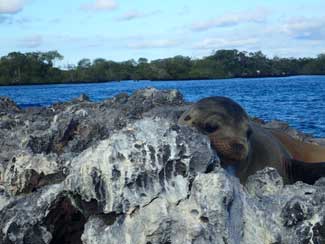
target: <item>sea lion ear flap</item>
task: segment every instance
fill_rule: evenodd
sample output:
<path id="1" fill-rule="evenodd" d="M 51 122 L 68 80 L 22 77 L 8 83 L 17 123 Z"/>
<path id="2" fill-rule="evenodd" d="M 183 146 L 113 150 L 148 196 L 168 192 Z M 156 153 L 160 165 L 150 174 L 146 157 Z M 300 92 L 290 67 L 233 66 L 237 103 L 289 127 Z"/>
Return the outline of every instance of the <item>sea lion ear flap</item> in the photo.
<path id="1" fill-rule="evenodd" d="M 291 183 L 293 183 L 297 181 L 302 181 L 305 183 L 310 184 L 314 184 L 319 178 L 324 177 L 325 177 L 325 162 L 309 163 L 292 159 L 286 159 L 284 163 L 285 169 L 290 182 Z"/>

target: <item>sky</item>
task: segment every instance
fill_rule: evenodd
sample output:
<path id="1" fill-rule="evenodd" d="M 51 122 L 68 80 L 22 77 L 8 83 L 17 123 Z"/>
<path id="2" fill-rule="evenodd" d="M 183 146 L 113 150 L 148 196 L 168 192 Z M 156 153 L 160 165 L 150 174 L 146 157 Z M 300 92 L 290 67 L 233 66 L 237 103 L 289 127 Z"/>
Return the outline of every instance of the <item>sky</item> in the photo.
<path id="1" fill-rule="evenodd" d="M 321 53 L 325 53 L 325 0 L 191 0 L 75 0 L 0 0 L 0 57 L 14 51 L 27 52 L 56 50 L 65 57 L 60 65 L 76 64 L 81 58 L 104 58 L 110 60 L 121 61 L 143 57 L 150 60 L 181 55 L 199 58 L 212 54 L 214 50 L 225 49 L 235 49 L 251 52 L 260 50 L 268 56 L 291 57 L 315 57 Z"/>

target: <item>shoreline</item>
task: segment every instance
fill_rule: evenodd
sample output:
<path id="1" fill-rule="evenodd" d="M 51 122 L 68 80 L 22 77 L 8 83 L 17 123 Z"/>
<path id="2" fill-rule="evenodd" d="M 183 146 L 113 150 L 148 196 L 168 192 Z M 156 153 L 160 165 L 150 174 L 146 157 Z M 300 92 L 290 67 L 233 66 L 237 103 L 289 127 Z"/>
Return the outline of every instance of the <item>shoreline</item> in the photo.
<path id="1" fill-rule="evenodd" d="M 109 83 L 116 83 L 128 81 L 139 82 L 145 81 L 156 82 L 162 82 L 166 81 L 167 82 L 172 81 L 181 82 L 188 81 L 217 80 L 221 80 L 242 79 L 257 79 L 278 78 L 300 77 L 308 76 L 310 77 L 317 76 L 324 76 L 325 78 L 325 75 L 321 75 L 313 74 L 315 75 L 303 74 L 299 74 L 297 75 L 293 75 L 271 76 L 253 76 L 247 77 L 249 76 L 241 77 L 235 77 L 213 78 L 206 78 L 184 79 L 168 79 L 160 80 L 156 79 L 152 80 L 120 80 L 94 81 L 96 82 L 85 81 L 59 82 L 54 82 L 48 83 L 44 82 L 36 83 L 28 83 L 6 84 L 0 84 L 0 88 L 5 87 L 27 86 L 46 85 L 67 85 L 72 84 L 70 85 L 79 84 L 88 84 Z"/>

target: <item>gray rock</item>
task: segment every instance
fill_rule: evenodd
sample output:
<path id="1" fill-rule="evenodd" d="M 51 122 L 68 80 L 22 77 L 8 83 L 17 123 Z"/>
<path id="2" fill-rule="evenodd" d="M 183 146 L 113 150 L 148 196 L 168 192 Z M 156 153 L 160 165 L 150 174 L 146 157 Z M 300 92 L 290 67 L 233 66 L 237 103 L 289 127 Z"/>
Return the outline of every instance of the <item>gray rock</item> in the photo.
<path id="1" fill-rule="evenodd" d="M 170 201 L 175 203 L 187 197 L 189 185 L 196 174 L 205 172 L 215 163 L 215 156 L 206 137 L 198 134 L 193 134 L 192 130 L 180 128 L 164 119 L 158 119 L 146 118 L 129 125 L 109 138 L 100 142 L 96 147 L 91 147 L 72 160 L 72 167 L 70 175 L 66 179 L 65 184 L 68 191 L 75 192 L 85 201 L 97 200 L 99 211 L 106 213 L 114 212 L 118 214 L 127 212 L 147 204 L 157 197 L 162 195 Z"/>
<path id="2" fill-rule="evenodd" d="M 202 243 L 221 243 L 232 238 L 228 230 L 228 213 L 224 211 L 230 204 L 233 200 L 232 187 L 231 183 L 224 173 L 218 174 L 211 173 L 209 174 L 199 174 L 194 181 L 190 191 L 185 191 L 185 193 L 189 193 L 189 197 L 183 198 L 177 202 L 170 201 L 164 196 L 159 196 L 148 204 L 140 207 L 136 210 L 132 211 L 125 216 L 121 216 L 110 226 L 105 225 L 102 219 L 97 217 L 90 218 L 86 224 L 85 231 L 82 236 L 83 242 L 88 244 L 99 243 Z M 101 230 L 99 234 L 98 230 Z"/>
<path id="3" fill-rule="evenodd" d="M 290 127 L 288 123 L 281 121 L 277 120 L 273 120 L 269 122 L 261 122 L 261 125 L 266 128 L 277 129 L 282 131 L 286 133 L 292 137 L 301 141 L 311 143 L 322 145 L 325 145 L 325 139 L 323 138 L 312 138 L 314 137 L 310 134 L 306 134 L 299 131 L 294 128 Z"/>
<path id="4" fill-rule="evenodd" d="M 134 243 L 144 244 L 167 243 L 226 243 L 230 244 L 273 243 L 325 243 L 325 179 L 319 179 L 313 186 L 298 182 L 292 185 L 283 185 L 283 180 L 275 169 L 267 168 L 250 177 L 244 187 L 238 179 L 220 167 L 218 157 L 211 148 L 207 137 L 190 128 L 177 126 L 177 119 L 188 106 L 177 91 L 159 91 L 153 88 L 136 91 L 133 95 L 121 94 L 97 104 L 83 96 L 72 101 L 53 105 L 47 108 L 33 108 L 18 110 L 9 101 L 0 112 L 0 243 L 34 244 L 73 243 L 77 244 Z M 308 137 L 281 123 L 272 122 L 263 126 L 276 126 L 303 139 Z"/>
<path id="5" fill-rule="evenodd" d="M 0 114 L 3 113 L 10 113 L 19 112 L 20 110 L 20 109 L 10 98 L 6 97 L 0 97 Z"/>
<path id="6" fill-rule="evenodd" d="M 283 189 L 284 184 L 282 178 L 276 169 L 267 167 L 267 168 L 257 172 L 253 175 L 248 177 L 247 181 L 245 185 L 247 190 L 250 194 L 258 197 L 265 196 L 275 195 L 276 194 Z"/>
<path id="7" fill-rule="evenodd" d="M 73 101 L 80 102 L 89 102 L 90 100 L 90 99 L 86 94 L 82 93 L 83 94 L 79 94 L 81 95 Z"/>

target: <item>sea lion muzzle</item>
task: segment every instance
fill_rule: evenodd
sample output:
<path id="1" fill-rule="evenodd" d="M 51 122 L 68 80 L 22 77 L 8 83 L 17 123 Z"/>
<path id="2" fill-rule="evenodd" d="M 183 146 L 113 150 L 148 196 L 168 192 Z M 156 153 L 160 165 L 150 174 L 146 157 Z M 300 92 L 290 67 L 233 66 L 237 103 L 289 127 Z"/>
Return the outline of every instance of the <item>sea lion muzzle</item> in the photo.
<path id="1" fill-rule="evenodd" d="M 239 140 L 234 139 L 236 138 L 223 139 L 219 139 L 217 136 L 213 135 L 209 135 L 212 147 L 215 149 L 219 156 L 227 162 L 227 161 L 231 162 L 240 161 L 246 158 L 248 153 L 248 151 L 247 147 L 244 143 Z"/>

